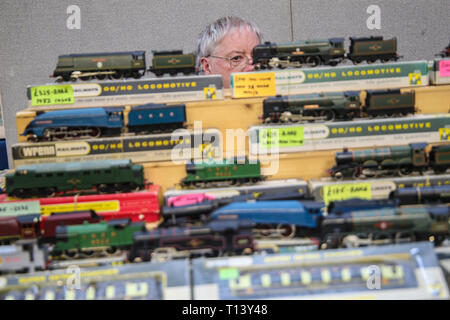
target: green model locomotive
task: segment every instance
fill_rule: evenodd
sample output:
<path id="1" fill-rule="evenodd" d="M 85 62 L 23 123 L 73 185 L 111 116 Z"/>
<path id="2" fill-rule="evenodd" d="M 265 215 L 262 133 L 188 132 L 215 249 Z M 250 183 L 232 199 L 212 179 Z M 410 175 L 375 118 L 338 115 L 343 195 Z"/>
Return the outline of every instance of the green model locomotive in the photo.
<path id="1" fill-rule="evenodd" d="M 129 159 L 123 160 L 111 160 L 91 161 L 62 163 L 40 164 L 19 166 L 13 173 L 9 173 L 5 176 L 6 192 L 8 195 L 21 198 L 26 198 L 36 196 L 50 196 L 56 193 L 62 193 L 71 191 L 75 191 L 79 192 L 93 189 L 103 193 L 109 193 L 117 191 L 125 192 L 144 187 L 143 165 L 133 164 Z"/>
<path id="2" fill-rule="evenodd" d="M 342 152 L 338 152 L 335 157 L 336 165 L 328 171 L 330 176 L 336 179 L 342 179 L 346 177 L 360 178 L 365 177 L 374 177 L 380 175 L 393 175 L 397 173 L 402 176 L 408 175 L 415 171 L 420 172 L 430 169 L 437 173 L 441 173 L 446 171 L 450 165 L 450 144 L 434 145 L 428 153 L 426 150 L 428 143 L 412 143 L 408 145 L 358 150 L 351 152 L 346 149 Z"/>
<path id="3" fill-rule="evenodd" d="M 236 184 L 241 183 L 256 182 L 262 179 L 261 174 L 261 169 L 259 160 L 251 161 L 246 157 L 240 161 L 239 159 L 227 160 L 213 161 L 197 163 L 190 163 L 186 165 L 187 176 L 182 180 L 181 185 L 186 187 L 191 186 L 197 186 L 201 187 L 218 184 Z"/>

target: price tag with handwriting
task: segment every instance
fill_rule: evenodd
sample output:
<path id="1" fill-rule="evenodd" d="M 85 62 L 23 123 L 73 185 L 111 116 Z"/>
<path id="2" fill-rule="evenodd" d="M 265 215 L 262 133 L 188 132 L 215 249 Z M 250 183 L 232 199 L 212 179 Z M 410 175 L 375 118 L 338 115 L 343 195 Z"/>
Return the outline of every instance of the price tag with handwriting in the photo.
<path id="1" fill-rule="evenodd" d="M 31 94 L 32 106 L 58 105 L 61 104 L 74 104 L 74 95 L 72 85 L 48 85 L 46 86 L 31 87 Z"/>
<path id="2" fill-rule="evenodd" d="M 325 185 L 323 188 L 323 201 L 327 204 L 333 201 L 345 200 L 353 198 L 366 199 L 371 199 L 371 183 L 357 183 L 355 184 L 347 184 Z"/>
<path id="3" fill-rule="evenodd" d="M 304 145 L 304 126 L 299 126 L 297 127 L 278 128 L 262 129 L 259 130 L 259 144 L 260 148 L 268 149 L 273 148 L 278 148 L 300 146 Z"/>
<path id="4" fill-rule="evenodd" d="M 439 61 L 439 76 L 442 77 L 450 77 L 450 60 L 443 60 Z"/>
<path id="5" fill-rule="evenodd" d="M 242 98 L 264 96 L 272 96 L 276 95 L 275 74 L 274 72 L 268 72 L 266 73 L 239 73 L 231 75 L 232 79 L 231 79 L 233 91 L 233 98 Z"/>

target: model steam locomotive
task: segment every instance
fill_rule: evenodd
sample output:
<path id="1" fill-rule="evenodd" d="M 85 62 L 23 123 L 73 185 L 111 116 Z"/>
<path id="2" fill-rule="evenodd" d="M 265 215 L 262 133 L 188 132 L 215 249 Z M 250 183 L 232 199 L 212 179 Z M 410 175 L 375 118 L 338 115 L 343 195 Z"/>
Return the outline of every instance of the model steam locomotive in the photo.
<path id="1" fill-rule="evenodd" d="M 123 160 L 112 160 L 90 161 L 66 163 L 49 163 L 19 166 L 16 170 L 5 175 L 6 193 L 10 196 L 21 198 L 27 198 L 35 196 L 48 197 L 58 193 L 79 192 L 93 190 L 101 193 L 126 192 L 144 188 L 145 184 L 144 179 L 143 165 L 133 164 L 129 159 Z"/>
<path id="2" fill-rule="evenodd" d="M 186 118 L 185 104 L 170 105 L 149 103 L 143 105 L 128 107 L 105 107 L 72 109 L 48 111 L 39 113 L 27 126 L 22 135 L 27 136 L 30 141 L 68 140 L 96 138 L 104 136 L 116 136 L 125 133 L 143 134 L 148 133 L 170 132 L 178 128 L 182 128 Z"/>
<path id="3" fill-rule="evenodd" d="M 78 54 L 60 55 L 55 69 L 52 76 L 60 80 L 66 81 L 80 79 L 85 80 L 89 80 L 95 77 L 99 80 L 107 78 L 113 79 L 128 78 L 133 78 L 138 79 L 146 73 L 147 69 L 146 64 L 145 51 L 133 51 L 129 52 L 97 53 Z M 147 70 L 158 76 L 168 73 L 174 75 L 180 72 L 187 74 L 193 73 L 197 71 L 195 64 L 195 54 L 185 54 L 179 49 L 174 51 L 153 51 L 152 67 Z"/>
<path id="4" fill-rule="evenodd" d="M 310 40 L 279 44 L 268 42 L 256 46 L 253 50 L 253 62 L 256 67 L 265 68 L 279 68 L 308 66 L 313 67 L 320 65 L 329 65 L 334 66 L 345 60 L 351 60 L 355 65 L 364 61 L 368 63 L 374 63 L 377 59 L 383 62 L 396 61 L 400 58 L 397 53 L 397 40 L 395 37 L 391 39 L 384 39 L 380 36 L 373 36 L 360 38 L 350 37 L 350 45 L 348 54 L 344 46 L 345 38 L 337 38 Z"/>
<path id="5" fill-rule="evenodd" d="M 376 117 L 381 116 L 385 117 L 400 116 L 405 116 L 416 112 L 414 91 L 406 92 L 401 92 L 400 89 L 391 89 L 389 90 L 367 90 L 366 95 L 365 104 L 363 105 L 360 100 L 360 92 L 356 91 L 336 92 L 283 96 L 279 95 L 265 99 L 263 102 L 263 118 L 265 123 L 290 122 L 324 120 L 328 121 L 339 120 L 351 120 L 358 117 Z"/>
<path id="6" fill-rule="evenodd" d="M 334 178 L 339 180 L 348 177 L 358 178 L 375 177 L 381 175 L 391 176 L 397 173 L 402 176 L 406 176 L 414 172 L 422 172 L 431 169 L 436 173 L 443 173 L 450 167 L 450 144 L 437 145 L 433 146 L 429 152 L 425 151 L 429 143 L 412 143 L 408 145 L 350 151 L 344 148 L 343 152 L 337 152 L 335 156 L 336 165 L 328 171 L 329 175 Z"/>

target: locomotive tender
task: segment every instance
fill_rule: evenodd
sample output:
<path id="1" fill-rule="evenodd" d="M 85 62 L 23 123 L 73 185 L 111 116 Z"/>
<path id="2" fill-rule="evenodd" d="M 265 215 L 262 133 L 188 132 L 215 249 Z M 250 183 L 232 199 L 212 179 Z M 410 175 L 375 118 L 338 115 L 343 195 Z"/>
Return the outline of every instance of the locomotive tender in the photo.
<path id="1" fill-rule="evenodd" d="M 313 67 L 324 64 L 334 66 L 347 59 L 356 64 L 366 61 L 373 64 L 377 59 L 383 62 L 396 61 L 400 58 L 397 54 L 397 40 L 395 37 L 391 39 L 384 39 L 380 36 L 358 38 L 354 37 L 350 37 L 350 45 L 348 54 L 344 47 L 345 38 L 337 38 L 310 40 L 286 43 L 277 45 L 276 43 L 266 42 L 255 47 L 252 52 L 253 62 L 257 68 L 279 68 L 308 66 Z"/>
<path id="2" fill-rule="evenodd" d="M 117 191 L 130 191 L 144 188 L 144 181 L 143 166 L 138 164 L 134 164 L 128 159 L 122 160 L 113 160 L 87 161 L 75 163 L 49 163 L 19 166 L 14 172 L 9 173 L 5 176 L 6 188 L 6 193 L 10 196 L 21 198 L 26 198 L 36 196 L 50 196 L 60 192 L 63 193 L 71 191 L 84 191 L 94 189 L 101 193 L 111 193 Z"/>
<path id="3" fill-rule="evenodd" d="M 143 134 L 147 133 L 168 132 L 172 131 L 177 128 L 182 128 L 186 118 L 185 104 L 168 105 L 162 104 L 149 103 L 143 105 L 128 107 L 109 107 L 88 108 L 57 110 L 38 113 L 36 117 L 27 126 L 22 135 L 27 136 L 30 141 L 68 140 L 96 138 L 103 136 L 115 136 L 126 133 Z"/>
<path id="4" fill-rule="evenodd" d="M 367 90 L 366 95 L 365 104 L 360 99 L 360 92 L 356 91 L 334 92 L 283 96 L 279 95 L 265 99 L 263 102 L 263 118 L 265 123 L 294 122 L 322 120 L 330 121 L 337 120 L 351 120 L 358 117 L 373 117 L 382 116 L 387 117 L 408 115 L 416 113 L 415 102 L 415 95 L 414 91 L 408 92 L 401 92 L 400 89 L 390 89 L 388 90 Z"/>
<path id="5" fill-rule="evenodd" d="M 107 77 L 111 79 L 119 79 L 123 77 L 127 78 L 131 77 L 138 79 L 146 73 L 147 69 L 146 64 L 145 51 L 131 51 L 129 52 L 118 52 L 92 53 L 60 55 L 55 69 L 52 76 L 60 80 L 66 81 L 79 79 L 84 80 L 89 80 L 95 77 L 99 80 L 103 80 Z M 182 72 L 185 74 L 196 72 L 195 63 L 195 54 L 183 54 L 181 50 L 173 51 L 153 51 L 153 66 L 148 70 L 158 76 L 168 73 L 172 75 Z"/>
<path id="6" fill-rule="evenodd" d="M 402 176 L 406 176 L 414 172 L 422 172 L 431 169 L 436 173 L 441 173 L 446 171 L 450 165 L 450 144 L 437 145 L 433 146 L 429 152 L 425 151 L 429 143 L 412 143 L 408 145 L 350 151 L 344 148 L 343 152 L 337 152 L 335 156 L 336 165 L 328 171 L 329 175 L 334 178 L 340 180 L 346 177 L 360 178 L 373 177 L 380 175 L 386 175 L 391 176 L 397 173 Z"/>

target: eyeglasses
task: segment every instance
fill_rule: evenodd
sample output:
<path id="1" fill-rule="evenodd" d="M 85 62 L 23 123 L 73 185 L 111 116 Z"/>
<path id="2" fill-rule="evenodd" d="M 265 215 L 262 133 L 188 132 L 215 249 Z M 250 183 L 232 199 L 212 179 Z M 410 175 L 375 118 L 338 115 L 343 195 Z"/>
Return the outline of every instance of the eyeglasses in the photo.
<path id="1" fill-rule="evenodd" d="M 248 56 L 240 55 L 236 55 L 232 57 L 231 58 L 218 56 L 211 55 L 207 57 L 211 57 L 216 58 L 227 60 L 228 60 L 229 64 L 230 64 L 230 68 L 235 68 L 243 65 L 247 65 L 249 62 L 250 58 L 246 57 Z"/>

